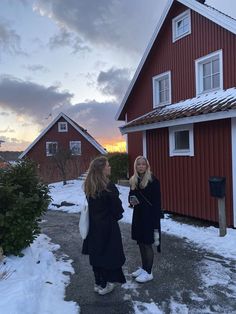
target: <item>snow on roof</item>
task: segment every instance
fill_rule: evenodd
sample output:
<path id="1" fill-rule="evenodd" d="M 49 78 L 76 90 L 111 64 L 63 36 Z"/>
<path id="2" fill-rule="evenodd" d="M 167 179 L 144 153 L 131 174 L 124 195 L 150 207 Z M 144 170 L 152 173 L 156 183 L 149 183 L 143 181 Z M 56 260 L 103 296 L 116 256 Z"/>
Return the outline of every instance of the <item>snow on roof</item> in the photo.
<path id="1" fill-rule="evenodd" d="M 225 90 L 221 90 L 200 95 L 194 98 L 184 100 L 174 104 L 164 106 L 160 106 L 138 118 L 136 118 L 120 128 L 122 130 L 128 129 L 131 127 L 149 124 L 178 119 L 183 118 L 188 118 L 194 116 L 204 115 L 212 113 L 229 111 L 230 110 L 236 109 L 236 87 Z"/>
<path id="2" fill-rule="evenodd" d="M 234 23 L 236 20 L 236 19 L 231 16 L 227 15 L 229 14 L 224 13 L 221 11 L 220 11 L 217 9 L 205 3 L 203 4 L 215 13 L 214 14 L 216 13 L 217 14 L 221 15 L 221 17 L 225 16 L 227 19 L 231 19 Z"/>

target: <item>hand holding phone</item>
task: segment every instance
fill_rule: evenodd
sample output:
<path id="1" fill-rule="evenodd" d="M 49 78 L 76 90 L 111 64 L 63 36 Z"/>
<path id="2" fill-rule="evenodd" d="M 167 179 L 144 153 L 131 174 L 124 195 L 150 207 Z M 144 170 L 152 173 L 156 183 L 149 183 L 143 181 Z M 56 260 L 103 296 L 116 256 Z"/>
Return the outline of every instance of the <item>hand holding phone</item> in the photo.
<path id="1" fill-rule="evenodd" d="M 139 200 L 138 199 L 135 195 L 131 195 L 129 199 L 130 204 L 133 206 L 138 205 L 139 204 Z"/>

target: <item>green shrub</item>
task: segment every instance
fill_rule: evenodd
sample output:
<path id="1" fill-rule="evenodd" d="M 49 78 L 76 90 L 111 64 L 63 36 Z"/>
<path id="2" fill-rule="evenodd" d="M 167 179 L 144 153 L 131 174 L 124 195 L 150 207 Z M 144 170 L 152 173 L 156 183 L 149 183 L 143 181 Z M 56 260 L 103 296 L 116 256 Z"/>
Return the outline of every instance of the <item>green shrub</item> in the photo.
<path id="1" fill-rule="evenodd" d="M 117 183 L 118 180 L 123 179 L 127 179 L 128 167 L 128 154 L 126 153 L 110 153 L 108 156 L 109 163 L 111 167 L 111 181 L 114 181 L 112 182 Z"/>
<path id="2" fill-rule="evenodd" d="M 40 229 L 38 223 L 40 221 L 40 217 L 46 210 L 51 199 L 49 195 L 49 190 L 47 185 L 40 183 L 37 174 L 35 165 L 33 162 L 24 160 L 14 165 L 5 170 L 0 172 L 0 245 L 3 249 L 5 255 L 13 254 L 16 255 L 21 255 L 20 253 L 25 247 L 29 246 L 40 232 Z"/>

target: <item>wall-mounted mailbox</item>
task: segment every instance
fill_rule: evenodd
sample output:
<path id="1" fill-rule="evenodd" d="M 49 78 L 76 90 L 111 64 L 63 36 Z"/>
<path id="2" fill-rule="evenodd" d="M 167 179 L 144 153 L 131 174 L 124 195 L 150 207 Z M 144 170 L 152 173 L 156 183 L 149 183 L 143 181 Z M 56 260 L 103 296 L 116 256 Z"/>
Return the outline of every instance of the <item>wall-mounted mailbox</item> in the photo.
<path id="1" fill-rule="evenodd" d="M 210 192 L 211 196 L 219 198 L 221 198 L 225 197 L 225 193 L 226 179 L 225 177 L 213 176 L 209 178 L 209 180 Z"/>

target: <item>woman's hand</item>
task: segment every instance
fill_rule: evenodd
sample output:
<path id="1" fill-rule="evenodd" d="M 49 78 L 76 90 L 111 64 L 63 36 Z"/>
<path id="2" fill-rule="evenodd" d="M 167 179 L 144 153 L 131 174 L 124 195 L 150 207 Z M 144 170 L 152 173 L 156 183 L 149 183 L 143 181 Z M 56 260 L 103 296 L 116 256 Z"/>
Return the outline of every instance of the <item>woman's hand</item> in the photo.
<path id="1" fill-rule="evenodd" d="M 134 195 L 132 195 L 129 197 L 129 201 L 132 206 L 135 206 L 139 204 L 138 198 Z"/>

